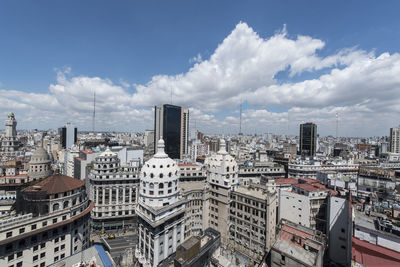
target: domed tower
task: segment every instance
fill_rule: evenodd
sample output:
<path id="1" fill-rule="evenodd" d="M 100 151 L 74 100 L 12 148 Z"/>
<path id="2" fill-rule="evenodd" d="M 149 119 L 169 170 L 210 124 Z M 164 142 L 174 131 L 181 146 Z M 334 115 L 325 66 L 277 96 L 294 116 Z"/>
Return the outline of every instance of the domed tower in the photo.
<path id="1" fill-rule="evenodd" d="M 10 112 L 7 117 L 5 121 L 5 136 L 3 137 L 1 146 L 0 151 L 4 156 L 13 157 L 20 156 L 24 153 L 18 151 L 20 146 L 20 143 L 17 138 L 17 133 L 16 128 L 17 122 L 15 116 L 13 112 Z"/>
<path id="2" fill-rule="evenodd" d="M 144 165 L 141 171 L 140 176 L 139 199 L 136 211 L 138 216 L 139 230 L 139 243 L 135 252 L 135 255 L 143 266 L 157 266 L 176 251 L 177 246 L 184 241 L 184 218 L 185 200 L 179 197 L 179 168 L 176 162 L 167 156 L 164 150 L 164 141 L 160 139 L 157 145 L 157 153 L 149 160 Z"/>
<path id="3" fill-rule="evenodd" d="M 227 153 L 225 146 L 225 139 L 221 139 L 219 152 L 205 159 L 205 165 L 207 169 L 207 184 L 208 188 L 206 198 L 205 207 L 203 210 L 203 215 L 205 228 L 210 227 L 220 232 L 221 234 L 221 240 L 223 243 L 227 243 L 229 228 L 229 218 L 230 192 L 236 189 L 238 182 L 238 166 L 234 158 Z"/>
<path id="4" fill-rule="evenodd" d="M 35 180 L 45 178 L 51 175 L 52 174 L 50 157 L 49 155 L 43 147 L 38 147 L 40 148 L 36 149 L 29 162 L 29 179 L 31 180 Z"/>

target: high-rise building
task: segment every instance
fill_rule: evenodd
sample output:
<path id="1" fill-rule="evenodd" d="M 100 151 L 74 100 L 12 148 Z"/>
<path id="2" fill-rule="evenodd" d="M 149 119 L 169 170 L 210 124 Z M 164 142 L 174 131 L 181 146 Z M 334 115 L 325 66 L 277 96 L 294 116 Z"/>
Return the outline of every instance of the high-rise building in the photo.
<path id="1" fill-rule="evenodd" d="M 207 170 L 207 182 L 208 190 L 206 194 L 203 218 L 205 224 L 205 228 L 211 227 L 221 233 L 221 241 L 224 245 L 228 243 L 229 234 L 227 226 L 229 223 L 229 219 L 230 197 L 231 191 L 235 190 L 238 185 L 238 166 L 234 158 L 227 153 L 226 148 L 225 140 L 221 138 L 220 145 L 220 150 L 215 154 L 206 158 L 205 163 Z"/>
<path id="2" fill-rule="evenodd" d="M 60 141 L 62 148 L 71 148 L 77 141 L 77 127 L 72 127 L 74 126 L 70 123 L 67 123 L 66 126 L 59 128 Z"/>
<path id="3" fill-rule="evenodd" d="M 165 142 L 165 152 L 173 159 L 182 159 L 188 152 L 189 124 L 189 111 L 181 107 L 167 104 L 155 106 L 155 116 L 154 139 L 154 144 L 157 144 L 158 140 L 162 138 Z M 157 147 L 155 147 L 155 153 L 157 153 Z"/>
<path id="4" fill-rule="evenodd" d="M 144 165 L 140 174 L 140 187 L 138 204 L 136 208 L 136 212 L 138 216 L 139 242 L 135 251 L 135 256 L 142 266 L 162 266 L 170 256 L 176 252 L 176 248 L 184 241 L 184 231 L 185 199 L 179 196 L 180 189 L 178 172 L 179 168 L 176 162 L 167 156 L 164 150 L 164 142 L 161 138 L 157 144 L 157 153 L 149 160 Z"/>
<path id="5" fill-rule="evenodd" d="M 317 139 L 317 125 L 313 123 L 309 122 L 308 123 L 300 124 L 300 154 L 306 156 L 315 156 L 316 151 Z"/>
<path id="6" fill-rule="evenodd" d="M 398 128 L 390 128 L 390 151 L 393 153 L 400 153 L 400 127 L 396 127 Z"/>

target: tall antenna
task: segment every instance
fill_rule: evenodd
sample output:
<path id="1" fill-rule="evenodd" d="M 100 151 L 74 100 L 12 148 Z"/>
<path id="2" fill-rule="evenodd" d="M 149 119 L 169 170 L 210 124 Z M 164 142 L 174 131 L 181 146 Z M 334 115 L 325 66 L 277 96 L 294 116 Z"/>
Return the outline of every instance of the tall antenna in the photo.
<path id="1" fill-rule="evenodd" d="M 242 135 L 242 101 L 240 104 L 240 118 L 239 131 L 239 135 Z"/>
<path id="2" fill-rule="evenodd" d="M 338 137 L 338 127 L 339 119 L 339 115 L 340 114 L 336 113 L 336 140 Z"/>
<path id="3" fill-rule="evenodd" d="M 171 86 L 170 95 L 170 103 L 172 106 L 172 95 L 173 91 L 172 93 L 172 88 Z"/>
<path id="4" fill-rule="evenodd" d="M 93 111 L 92 126 L 92 130 L 94 134 L 95 131 L 95 115 L 96 99 L 96 93 L 94 89 L 93 105 Z"/>

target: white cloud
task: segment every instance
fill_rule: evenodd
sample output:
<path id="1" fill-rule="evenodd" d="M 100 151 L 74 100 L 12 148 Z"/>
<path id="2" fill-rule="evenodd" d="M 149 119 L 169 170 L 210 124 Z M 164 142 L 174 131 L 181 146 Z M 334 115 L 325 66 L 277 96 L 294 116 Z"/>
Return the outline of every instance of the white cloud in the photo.
<path id="1" fill-rule="evenodd" d="M 173 97 L 173 103 L 190 108 L 192 121 L 196 121 L 196 127 L 211 132 L 218 132 L 230 130 L 237 132 L 239 115 L 235 113 L 241 101 L 246 101 L 251 108 L 243 111 L 242 127 L 262 131 L 272 130 L 284 133 L 290 125 L 292 134 L 297 133 L 298 123 L 305 121 L 316 121 L 322 134 L 334 134 L 334 117 L 337 111 L 341 116 L 341 133 L 350 135 L 382 134 L 386 134 L 388 128 L 398 124 L 397 114 L 400 110 L 400 55 L 385 53 L 378 55 L 355 48 L 344 48 L 333 54 L 321 57 L 319 52 L 325 48 L 325 41 L 307 36 L 299 35 L 294 38 L 289 38 L 285 28 L 267 38 L 263 38 L 245 23 L 241 21 L 206 60 L 199 53 L 189 61 L 194 64 L 187 72 L 175 75 L 156 75 L 146 84 L 138 84 L 131 86 L 137 90 L 133 94 L 128 91 L 129 85 L 121 79 L 117 84 L 107 78 L 79 76 L 71 77 L 71 69 L 57 70 L 57 82 L 49 86 L 49 93 L 45 94 L 30 93 L 1 89 L 0 111 L 5 112 L 12 108 L 34 117 L 45 113 L 47 118 L 60 124 L 72 118 L 85 128 L 90 129 L 93 97 L 93 91 L 96 90 L 97 108 L 99 124 L 108 127 L 135 129 L 151 128 L 153 117 L 151 107 L 157 104 L 170 102 L 171 92 Z M 312 74 L 303 76 L 305 72 Z M 310 76 L 314 78 L 301 78 Z"/>

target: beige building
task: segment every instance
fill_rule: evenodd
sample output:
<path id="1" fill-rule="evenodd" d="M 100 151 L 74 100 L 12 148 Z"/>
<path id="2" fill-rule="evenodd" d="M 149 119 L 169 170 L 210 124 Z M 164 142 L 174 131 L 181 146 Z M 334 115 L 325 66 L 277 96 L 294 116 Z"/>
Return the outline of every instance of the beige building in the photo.
<path id="1" fill-rule="evenodd" d="M 9 217 L 0 221 L 0 266 L 24 266 L 43 267 L 53 263 L 59 260 L 81 251 L 89 246 L 90 226 L 90 212 L 95 204 L 86 197 L 86 192 L 84 182 L 73 178 L 61 175 L 53 175 L 21 191 L 21 198 L 17 203 L 17 214 L 10 215 Z"/>
<path id="2" fill-rule="evenodd" d="M 255 262 L 260 262 L 267 250 L 269 251 L 275 239 L 276 217 L 276 211 L 278 203 L 278 197 L 276 191 L 269 192 L 266 186 L 253 184 L 247 187 L 240 186 L 234 191 L 231 192 L 230 214 L 230 223 L 229 227 L 230 235 L 230 243 L 235 250 L 239 251 Z"/>
<path id="3" fill-rule="evenodd" d="M 221 243 L 227 245 L 229 238 L 229 231 L 228 227 L 229 223 L 230 194 L 238 186 L 238 166 L 235 160 L 227 152 L 225 148 L 225 141 L 222 139 L 220 143 L 220 150 L 215 154 L 205 159 L 205 165 L 207 169 L 207 182 L 206 189 L 205 206 L 203 210 L 203 214 L 205 229 L 209 227 L 218 231 L 221 233 Z"/>

